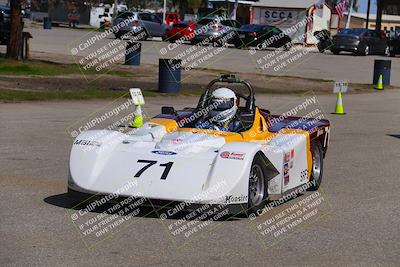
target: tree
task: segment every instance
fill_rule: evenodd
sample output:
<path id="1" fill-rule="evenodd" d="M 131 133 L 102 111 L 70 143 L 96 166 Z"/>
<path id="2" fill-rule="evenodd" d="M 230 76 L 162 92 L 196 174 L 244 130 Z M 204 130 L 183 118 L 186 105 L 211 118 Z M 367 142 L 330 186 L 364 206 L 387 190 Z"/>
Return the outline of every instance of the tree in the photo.
<path id="1" fill-rule="evenodd" d="M 21 14 L 21 0 L 12 0 L 10 5 L 11 9 L 11 20 L 10 35 L 9 42 L 7 46 L 7 57 L 13 59 L 17 60 L 19 59 L 21 44 L 23 25 Z"/>
<path id="2" fill-rule="evenodd" d="M 359 4 L 358 5 L 358 0 L 353 0 L 353 7 L 352 8 L 357 12 L 358 12 Z"/>
<path id="3" fill-rule="evenodd" d="M 184 19 L 184 15 L 187 14 L 188 9 L 189 7 L 188 0 L 180 0 L 179 3 L 179 9 L 180 19 L 182 20 Z"/>
<path id="4" fill-rule="evenodd" d="M 188 0 L 189 8 L 190 6 L 193 10 L 196 15 L 198 11 L 198 10 L 200 7 L 202 3 L 202 0 Z"/>

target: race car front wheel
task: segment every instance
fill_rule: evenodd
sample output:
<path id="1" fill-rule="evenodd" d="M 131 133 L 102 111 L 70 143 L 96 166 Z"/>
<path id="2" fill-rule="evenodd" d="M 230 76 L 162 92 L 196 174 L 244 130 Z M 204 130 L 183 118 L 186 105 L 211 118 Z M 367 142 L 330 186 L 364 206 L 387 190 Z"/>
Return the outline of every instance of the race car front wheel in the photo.
<path id="1" fill-rule="evenodd" d="M 248 207 L 251 212 L 255 212 L 259 209 L 262 208 L 268 198 L 268 189 L 267 191 L 268 186 L 263 160 L 260 155 L 256 155 L 253 161 L 251 166 L 249 179 L 248 200 Z"/>
<path id="2" fill-rule="evenodd" d="M 320 185 L 322 180 L 323 170 L 323 151 L 322 146 L 320 142 L 317 142 L 314 147 L 313 151 L 312 152 L 312 168 L 311 175 L 310 179 L 311 185 L 308 189 L 314 191 L 318 189 Z"/>

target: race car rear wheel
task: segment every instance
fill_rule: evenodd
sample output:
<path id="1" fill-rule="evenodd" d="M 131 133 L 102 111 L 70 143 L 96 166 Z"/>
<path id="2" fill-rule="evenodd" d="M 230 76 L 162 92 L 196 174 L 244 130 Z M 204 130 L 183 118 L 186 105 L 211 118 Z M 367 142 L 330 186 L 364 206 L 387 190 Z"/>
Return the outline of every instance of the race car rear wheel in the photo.
<path id="1" fill-rule="evenodd" d="M 260 155 L 256 155 L 252 163 L 250 171 L 249 179 L 248 200 L 248 207 L 251 212 L 255 212 L 259 209 L 262 208 L 268 198 L 268 183 L 266 178 L 264 164 L 263 160 Z"/>
<path id="2" fill-rule="evenodd" d="M 311 175 L 310 179 L 311 185 L 308 189 L 314 191 L 318 189 L 322 181 L 323 169 L 323 151 L 322 146 L 320 142 L 316 143 L 312 152 L 312 168 Z"/>

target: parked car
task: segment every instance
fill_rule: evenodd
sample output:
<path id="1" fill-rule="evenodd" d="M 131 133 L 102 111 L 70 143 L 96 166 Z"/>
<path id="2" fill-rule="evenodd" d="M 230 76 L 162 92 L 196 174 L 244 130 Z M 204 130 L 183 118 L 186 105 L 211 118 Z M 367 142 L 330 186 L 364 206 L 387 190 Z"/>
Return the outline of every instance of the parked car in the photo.
<path id="1" fill-rule="evenodd" d="M 174 25 L 173 24 L 181 21 L 178 14 L 174 12 L 167 12 L 166 15 L 164 23 L 170 26 Z M 163 14 L 162 12 L 159 12 L 155 13 L 158 18 L 163 19 Z"/>
<path id="2" fill-rule="evenodd" d="M 165 23 L 168 25 L 172 26 L 174 24 L 181 21 L 177 13 L 172 13 L 172 12 L 170 13 L 166 13 Z"/>
<path id="3" fill-rule="evenodd" d="M 244 47 L 256 47 L 259 49 L 264 49 L 268 47 L 274 47 L 276 48 L 283 47 L 286 49 L 290 49 L 291 45 L 291 38 L 287 35 L 283 33 L 280 29 L 274 26 L 265 25 L 257 24 L 245 24 L 238 30 L 238 34 L 234 42 L 235 47 L 239 48 Z"/>
<path id="4" fill-rule="evenodd" d="M 208 18 L 206 17 L 197 22 L 196 27 L 196 32 L 195 36 L 192 40 L 192 43 L 196 44 L 202 42 L 206 42 L 210 44 L 216 44 L 223 45 L 225 41 L 228 43 L 233 43 L 236 36 L 238 30 L 241 26 L 240 22 L 235 20 L 227 19 L 220 20 L 213 18 Z"/>
<path id="5" fill-rule="evenodd" d="M 331 52 L 334 54 L 338 54 L 342 51 L 351 52 L 356 55 L 360 55 L 379 54 L 389 55 L 389 45 L 386 36 L 379 31 L 365 29 L 363 28 L 347 28 L 339 31 L 333 38 L 333 45 L 331 48 Z"/>
<path id="6" fill-rule="evenodd" d="M 10 8 L 1 6 L 0 9 L 0 43 L 1 45 L 5 45 L 8 43 L 10 32 Z"/>
<path id="7" fill-rule="evenodd" d="M 155 14 L 146 12 L 135 12 L 127 11 L 118 14 L 117 18 L 113 20 L 112 25 L 117 30 L 113 32 L 117 38 L 121 38 L 129 33 L 129 35 L 139 37 L 138 40 L 144 40 L 150 37 L 161 37 L 165 38 L 166 34 L 170 27 L 162 22 Z M 122 22 L 128 20 L 128 23 L 124 23 Z M 119 24 L 124 26 L 120 27 L 118 26 Z"/>
<path id="8" fill-rule="evenodd" d="M 167 39 L 172 43 L 179 39 L 183 41 L 191 41 L 193 38 L 196 25 L 197 24 L 191 21 L 184 21 L 173 24 L 172 28 L 167 31 Z"/>

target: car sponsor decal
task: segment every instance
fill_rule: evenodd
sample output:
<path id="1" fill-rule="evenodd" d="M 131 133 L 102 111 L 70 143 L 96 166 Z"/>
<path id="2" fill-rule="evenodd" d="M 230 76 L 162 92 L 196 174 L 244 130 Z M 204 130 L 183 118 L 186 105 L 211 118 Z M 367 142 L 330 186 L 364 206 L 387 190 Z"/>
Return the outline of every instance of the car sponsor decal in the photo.
<path id="1" fill-rule="evenodd" d="M 178 153 L 171 151 L 167 151 L 157 150 L 153 150 L 152 153 L 160 155 L 175 155 Z"/>
<path id="2" fill-rule="evenodd" d="M 300 180 L 301 182 L 305 182 L 308 178 L 308 170 L 306 169 L 302 171 L 301 172 L 301 176 L 300 174 L 301 179 Z"/>
<path id="3" fill-rule="evenodd" d="M 101 143 L 96 141 L 88 140 L 78 139 L 74 141 L 73 145 L 88 146 L 101 146 Z"/>
<path id="4" fill-rule="evenodd" d="M 172 141 L 171 142 L 174 144 L 179 144 L 179 143 L 183 142 L 183 139 L 178 138 L 174 138 L 170 140 Z"/>
<path id="5" fill-rule="evenodd" d="M 326 133 L 324 141 L 324 147 L 327 147 L 329 143 L 330 128 L 329 127 L 325 127 L 325 131 Z"/>
<path id="6" fill-rule="evenodd" d="M 289 173 L 290 169 L 292 169 L 294 165 L 294 153 L 295 155 L 294 149 L 291 149 L 291 151 L 284 154 L 283 164 L 284 164 L 283 168 L 283 172 L 284 186 L 288 185 L 290 180 L 290 176 Z"/>
<path id="7" fill-rule="evenodd" d="M 221 158 L 229 159 L 242 160 L 244 159 L 245 155 L 245 153 L 239 152 L 233 152 L 225 151 L 220 154 Z"/>
<path id="8" fill-rule="evenodd" d="M 290 153 L 288 152 L 289 153 L 285 153 L 284 156 L 284 160 L 285 164 L 287 162 L 289 162 L 290 158 Z"/>
<path id="9" fill-rule="evenodd" d="M 248 200 L 248 196 L 246 195 L 235 196 L 233 195 L 226 195 L 225 198 L 225 203 L 228 204 L 236 203 L 241 202 L 239 203 L 247 202 Z"/>
<path id="10" fill-rule="evenodd" d="M 288 162 L 284 164 L 284 185 L 286 186 L 289 182 L 290 178 L 289 177 L 289 164 Z"/>

